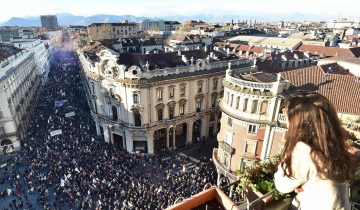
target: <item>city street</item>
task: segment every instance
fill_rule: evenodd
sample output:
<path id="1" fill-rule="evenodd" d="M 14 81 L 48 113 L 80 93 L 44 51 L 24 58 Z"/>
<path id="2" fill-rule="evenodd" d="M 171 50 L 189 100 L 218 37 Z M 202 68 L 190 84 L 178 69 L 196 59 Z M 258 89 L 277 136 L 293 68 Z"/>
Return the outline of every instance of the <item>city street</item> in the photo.
<path id="1" fill-rule="evenodd" d="M 81 83 L 78 64 L 75 53 L 71 51 L 72 43 L 68 42 L 61 44 L 57 44 L 52 52 L 51 68 L 48 81 L 43 87 L 36 103 L 35 115 L 27 137 L 24 141 L 21 151 L 14 154 L 6 166 L 0 169 L 0 209 L 162 209 L 172 205 L 177 198 L 182 197 L 187 198 L 201 191 L 207 183 L 215 184 L 215 171 L 212 164 L 209 160 L 195 163 L 174 153 L 169 153 L 165 156 L 160 157 L 143 154 L 131 154 L 119 150 L 98 138 Z"/>

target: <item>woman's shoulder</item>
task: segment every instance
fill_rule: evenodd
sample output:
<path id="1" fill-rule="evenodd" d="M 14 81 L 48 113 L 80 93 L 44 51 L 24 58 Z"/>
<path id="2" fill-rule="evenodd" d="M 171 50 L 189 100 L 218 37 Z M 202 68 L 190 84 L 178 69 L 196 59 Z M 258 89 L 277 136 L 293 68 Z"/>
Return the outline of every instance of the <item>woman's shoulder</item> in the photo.
<path id="1" fill-rule="evenodd" d="M 294 148 L 294 152 L 304 154 L 310 154 L 311 151 L 311 147 L 305 143 L 301 141 L 297 142 Z"/>

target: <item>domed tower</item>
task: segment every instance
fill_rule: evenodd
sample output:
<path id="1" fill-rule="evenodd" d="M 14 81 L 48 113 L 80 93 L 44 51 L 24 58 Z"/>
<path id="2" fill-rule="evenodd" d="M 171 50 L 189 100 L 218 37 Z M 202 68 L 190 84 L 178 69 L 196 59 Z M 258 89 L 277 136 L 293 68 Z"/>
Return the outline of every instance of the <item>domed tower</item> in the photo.
<path id="1" fill-rule="evenodd" d="M 219 106 L 222 113 L 221 122 L 221 127 L 217 137 L 219 146 L 213 153 L 213 160 L 217 169 L 219 182 L 220 178 L 224 176 L 230 179 L 230 181 L 234 181 L 238 178 L 234 174 L 235 171 L 243 171 L 245 166 L 264 159 L 274 153 L 279 153 L 274 150 L 273 143 L 274 139 L 278 139 L 282 141 L 285 127 L 283 131 L 278 120 L 281 100 L 283 91 L 289 87 L 289 83 L 281 78 L 281 75 L 258 72 L 248 73 L 241 69 L 233 70 L 228 69 L 223 83 L 224 87 L 224 97 L 219 101 Z"/>

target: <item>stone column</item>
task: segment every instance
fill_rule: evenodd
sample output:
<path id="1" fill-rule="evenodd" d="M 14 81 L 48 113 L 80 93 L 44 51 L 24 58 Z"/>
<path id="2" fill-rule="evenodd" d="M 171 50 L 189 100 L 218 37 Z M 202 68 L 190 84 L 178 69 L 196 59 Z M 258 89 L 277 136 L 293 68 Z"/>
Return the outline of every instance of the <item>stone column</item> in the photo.
<path id="1" fill-rule="evenodd" d="M 110 128 L 107 127 L 107 125 L 104 129 L 104 138 L 105 142 L 109 143 L 110 141 Z"/>
<path id="2" fill-rule="evenodd" d="M 217 172 L 217 186 L 220 187 L 220 183 L 221 175 L 218 169 Z"/>
<path id="3" fill-rule="evenodd" d="M 133 142 L 132 137 L 133 139 L 131 131 L 125 131 L 126 137 L 126 142 L 127 148 L 126 148 L 128 152 L 133 152 Z"/>
<path id="4" fill-rule="evenodd" d="M 109 132 L 110 140 L 111 144 L 114 144 L 114 138 L 113 131 L 113 127 L 111 127 L 110 129 L 109 127 Z"/>
<path id="5" fill-rule="evenodd" d="M 210 132 L 214 132 L 213 133 L 215 137 L 216 139 L 216 136 L 215 136 L 217 131 L 218 131 L 218 121 L 221 119 L 218 119 L 218 112 L 215 112 L 214 126 L 214 130 Z"/>
<path id="6" fill-rule="evenodd" d="M 153 133 L 154 132 L 150 131 L 147 136 L 148 136 L 147 147 L 148 145 L 148 153 L 150 154 L 154 154 L 154 142 Z"/>
<path id="7" fill-rule="evenodd" d="M 187 134 L 186 143 L 192 144 L 193 131 L 193 127 L 194 121 L 190 120 L 187 124 Z"/>
<path id="8" fill-rule="evenodd" d="M 99 123 L 97 119 L 95 120 L 96 126 L 96 131 L 98 136 L 100 136 L 101 135 Z"/>
<path id="9" fill-rule="evenodd" d="M 201 119 L 201 127 L 200 138 L 202 141 L 202 137 L 205 137 L 206 140 L 208 137 L 209 120 L 209 117 L 206 115 L 205 117 L 204 115 Z"/>
<path id="10" fill-rule="evenodd" d="M 168 126 L 166 129 L 166 147 L 169 148 L 169 133 L 170 129 Z"/>
<path id="11" fill-rule="evenodd" d="M 173 126 L 173 136 L 172 140 L 173 144 L 173 149 L 176 149 L 176 143 L 175 145 L 176 141 L 176 126 L 177 125 Z"/>

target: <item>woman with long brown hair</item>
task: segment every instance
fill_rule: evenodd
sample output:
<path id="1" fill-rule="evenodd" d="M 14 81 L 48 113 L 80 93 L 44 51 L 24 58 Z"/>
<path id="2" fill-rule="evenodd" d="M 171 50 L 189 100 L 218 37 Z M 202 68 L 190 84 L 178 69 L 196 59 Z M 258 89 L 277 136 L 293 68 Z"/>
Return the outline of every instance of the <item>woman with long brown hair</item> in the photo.
<path id="1" fill-rule="evenodd" d="M 284 108 L 283 110 L 288 117 L 288 130 L 285 136 L 286 142 L 281 157 L 281 162 L 275 175 L 275 186 L 280 192 L 287 193 L 294 191 L 298 193 L 293 201 L 291 209 L 314 210 L 341 209 L 350 209 L 348 191 L 348 181 L 351 180 L 355 170 L 355 165 L 349 152 L 348 154 L 345 142 L 346 137 L 335 109 L 329 100 L 320 94 L 313 92 L 298 92 L 288 96 L 284 101 Z"/>

